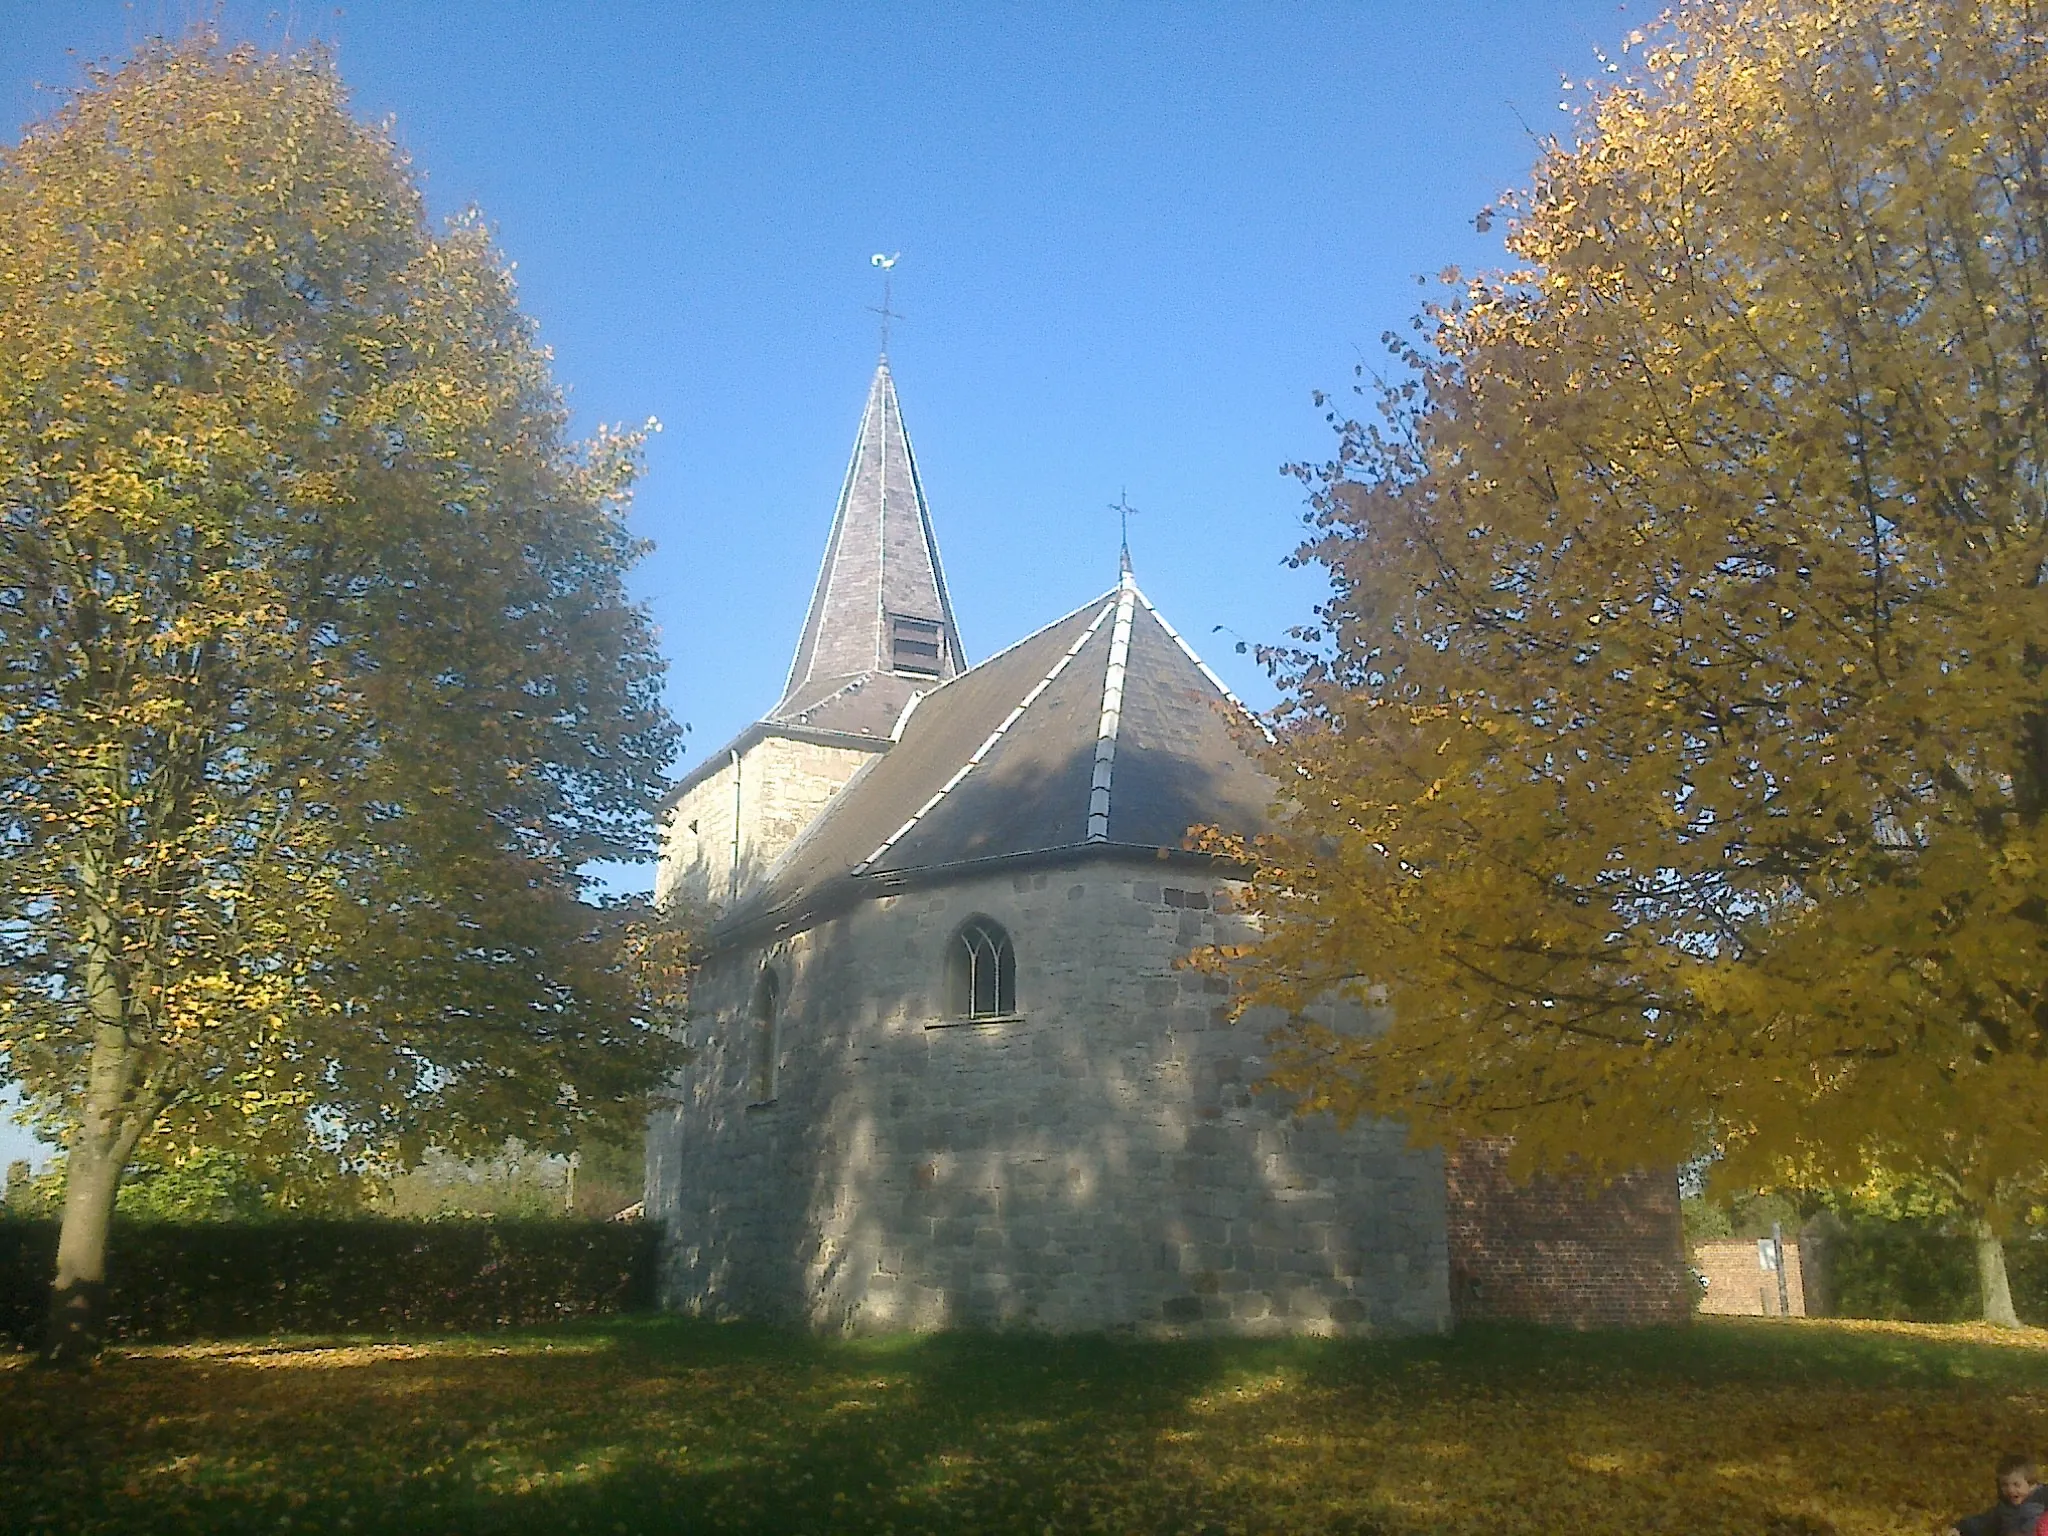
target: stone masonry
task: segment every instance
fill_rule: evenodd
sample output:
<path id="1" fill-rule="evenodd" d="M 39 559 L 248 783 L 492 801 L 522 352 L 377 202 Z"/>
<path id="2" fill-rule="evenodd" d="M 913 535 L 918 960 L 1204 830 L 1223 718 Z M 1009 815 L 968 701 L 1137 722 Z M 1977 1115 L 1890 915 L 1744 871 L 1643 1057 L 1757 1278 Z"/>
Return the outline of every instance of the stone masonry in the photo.
<path id="1" fill-rule="evenodd" d="M 662 827 L 663 850 L 657 877 L 656 901 L 665 905 L 675 900 L 694 910 L 721 909 L 746 896 L 761 875 L 864 764 L 885 746 L 836 745 L 771 730 L 740 750 L 736 765 L 729 756 L 712 759 L 684 784 Z M 734 877 L 735 817 L 739 823 L 738 876 Z"/>
<path id="2" fill-rule="evenodd" d="M 1333 1334 L 1443 1330 L 1451 1321 L 1441 1158 L 1408 1150 L 1398 1125 L 1291 1118 L 1285 1104 L 1251 1091 L 1261 1072 L 1262 1029 L 1228 1020 L 1218 982 L 1174 964 L 1194 945 L 1247 937 L 1225 881 L 1185 860 L 1148 862 L 1124 854 L 984 873 L 868 900 L 773 942 L 714 955 L 693 990 L 691 1035 L 698 1055 L 649 1134 L 648 1215 L 664 1224 L 663 1301 L 697 1315 L 753 1315 L 852 1333 L 965 1325 L 1161 1333 Z M 1017 1013 L 968 1023 L 943 1013 L 945 947 L 971 914 L 999 922 L 1015 943 Z M 773 1028 L 772 1102 L 758 1102 L 757 1031 Z M 758 1017 L 761 967 L 773 969 L 780 1005 L 771 1025 Z"/>
<path id="3" fill-rule="evenodd" d="M 1263 1083 L 1270 1014 L 1231 1019 L 1226 983 L 1182 965 L 1191 948 L 1256 940 L 1225 863 L 1188 850 L 1194 825 L 1252 834 L 1271 824 L 1278 785 L 1243 747 L 1243 708 L 1140 590 L 1126 551 L 1115 586 L 969 667 L 888 363 L 878 363 L 782 699 L 682 780 L 665 817 L 657 894 L 708 946 L 691 990 L 691 1064 L 648 1124 L 646 1216 L 661 1225 L 663 1302 L 698 1315 L 767 1317 L 833 1332 L 984 1326 L 1180 1335 L 1442 1331 L 1457 1314 L 1599 1324 L 1683 1317 L 1687 1298 L 1672 1179 L 1642 1176 L 1601 1192 L 1561 1184 L 1515 1189 L 1486 1147 L 1445 1158 L 1409 1148 L 1404 1126 L 1303 1116 Z M 1346 1032 L 1386 1027 L 1384 1011 L 1336 1001 L 1308 1012 Z"/>

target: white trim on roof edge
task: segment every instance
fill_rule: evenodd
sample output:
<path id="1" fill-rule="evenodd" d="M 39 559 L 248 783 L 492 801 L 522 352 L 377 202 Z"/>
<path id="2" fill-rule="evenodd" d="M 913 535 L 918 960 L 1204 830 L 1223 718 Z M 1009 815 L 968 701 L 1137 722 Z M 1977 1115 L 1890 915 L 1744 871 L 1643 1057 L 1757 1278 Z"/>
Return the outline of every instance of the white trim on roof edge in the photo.
<path id="1" fill-rule="evenodd" d="M 1132 575 L 1127 570 L 1120 578 L 1110 653 L 1108 658 L 1091 782 L 1086 841 L 1092 843 L 1108 841 L 1113 769 L 1127 667 L 1136 588 Z"/>
<path id="2" fill-rule="evenodd" d="M 854 875 L 863 874 L 905 836 L 961 782 L 985 757 L 1008 731 L 1069 665 L 1113 611 L 1128 612 L 1122 603 L 1113 607 L 1106 604 L 1083 633 L 996 727 L 962 766 L 901 826 L 849 872 Z"/>
<path id="3" fill-rule="evenodd" d="M 1270 745 L 1276 741 L 1275 734 L 1262 717 L 1245 705 L 1184 639 L 1145 596 L 1134 588 L 1137 598 L 1166 633 L 1225 699 L 1235 706 L 1260 733 Z"/>
<path id="4" fill-rule="evenodd" d="M 833 578 L 836 573 L 835 551 L 851 496 L 854 477 L 866 438 L 867 409 L 864 400 L 861 421 L 858 427 L 818 570 L 818 576 L 814 578 L 812 599 L 807 607 L 797 649 L 793 656 L 780 701 L 787 702 L 797 688 L 797 669 L 803 664 L 806 639 L 816 640 L 809 632 L 814 615 L 822 628 L 824 613 L 829 604 Z"/>

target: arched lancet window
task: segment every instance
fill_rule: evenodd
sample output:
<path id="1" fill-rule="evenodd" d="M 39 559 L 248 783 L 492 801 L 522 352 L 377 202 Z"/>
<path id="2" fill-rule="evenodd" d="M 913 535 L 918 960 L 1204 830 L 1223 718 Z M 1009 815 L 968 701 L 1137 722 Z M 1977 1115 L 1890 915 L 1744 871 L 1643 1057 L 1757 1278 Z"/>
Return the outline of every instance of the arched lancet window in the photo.
<path id="1" fill-rule="evenodd" d="M 1016 1013 L 1014 949 L 1008 934 L 988 917 L 976 916 L 966 921 L 955 934 L 947 954 L 947 987 L 949 1011 L 954 1018 L 994 1018 Z"/>
<path id="2" fill-rule="evenodd" d="M 749 1099 L 755 1103 L 766 1103 L 776 1099 L 778 1054 L 777 1019 L 780 1003 L 780 986 L 773 969 L 763 966 L 756 984 L 749 1010 L 750 1043 L 749 1074 Z"/>

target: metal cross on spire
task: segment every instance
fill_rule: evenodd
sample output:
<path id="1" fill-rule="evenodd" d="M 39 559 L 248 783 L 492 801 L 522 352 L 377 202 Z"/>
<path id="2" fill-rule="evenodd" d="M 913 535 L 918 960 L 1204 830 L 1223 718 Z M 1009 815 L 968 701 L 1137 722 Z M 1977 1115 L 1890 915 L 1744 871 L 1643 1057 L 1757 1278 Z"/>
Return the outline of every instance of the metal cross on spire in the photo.
<path id="1" fill-rule="evenodd" d="M 877 253 L 871 256 L 871 265 L 882 270 L 884 277 L 884 292 L 882 304 L 878 307 L 870 306 L 871 311 L 881 316 L 880 332 L 881 354 L 885 360 L 888 352 L 891 320 L 905 317 L 891 308 L 893 267 L 900 258 L 899 252 L 891 254 Z"/>
<path id="2" fill-rule="evenodd" d="M 1119 513 L 1121 542 L 1120 559 L 1120 570 L 1124 575 L 1132 571 L 1128 538 L 1128 518 L 1142 510 L 1128 504 L 1127 488 L 1121 488 L 1119 502 L 1109 505 L 1109 510 Z"/>

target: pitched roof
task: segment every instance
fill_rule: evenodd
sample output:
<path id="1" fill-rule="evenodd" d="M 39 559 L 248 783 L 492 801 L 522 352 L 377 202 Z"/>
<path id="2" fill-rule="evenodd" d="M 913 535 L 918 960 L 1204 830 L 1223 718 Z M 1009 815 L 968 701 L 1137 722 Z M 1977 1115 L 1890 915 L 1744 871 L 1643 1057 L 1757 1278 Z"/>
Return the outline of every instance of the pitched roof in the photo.
<path id="1" fill-rule="evenodd" d="M 901 722 L 899 742 L 864 767 L 769 872 L 762 888 L 719 927 L 726 933 L 805 908 L 836 890 L 842 898 L 916 874 L 1015 856 L 1095 849 L 1180 850 L 1190 826 L 1210 823 L 1242 834 L 1257 831 L 1267 819 L 1274 788 L 1233 737 L 1233 721 L 1248 721 L 1242 707 L 1125 576 L 1117 588 L 919 698 Z"/>
<path id="2" fill-rule="evenodd" d="M 967 666 L 943 574 L 929 513 L 886 358 L 875 372 L 804 626 L 782 698 L 767 720 L 853 734 L 886 735 L 913 691 L 958 676 Z"/>

